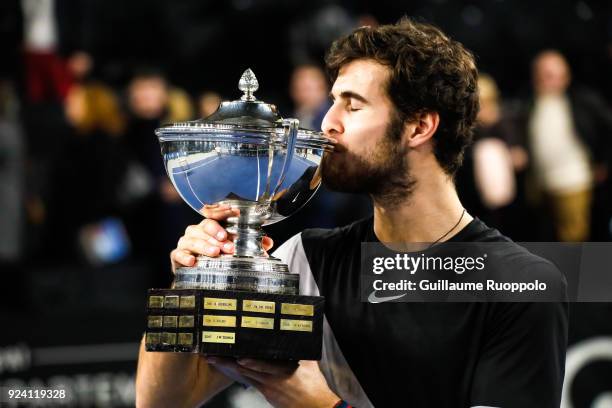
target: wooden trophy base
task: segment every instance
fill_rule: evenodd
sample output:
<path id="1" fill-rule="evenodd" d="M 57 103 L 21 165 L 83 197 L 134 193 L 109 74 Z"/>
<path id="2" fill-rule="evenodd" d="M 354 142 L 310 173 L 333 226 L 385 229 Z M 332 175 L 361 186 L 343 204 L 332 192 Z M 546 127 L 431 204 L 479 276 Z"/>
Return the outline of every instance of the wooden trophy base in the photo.
<path id="1" fill-rule="evenodd" d="M 146 350 L 162 352 L 197 352 L 209 355 L 229 357 L 244 357 L 281 360 L 320 360 L 322 345 L 322 330 L 324 307 L 324 297 L 249 292 L 244 291 L 197 289 L 149 289 L 147 300 L 147 313 Z"/>

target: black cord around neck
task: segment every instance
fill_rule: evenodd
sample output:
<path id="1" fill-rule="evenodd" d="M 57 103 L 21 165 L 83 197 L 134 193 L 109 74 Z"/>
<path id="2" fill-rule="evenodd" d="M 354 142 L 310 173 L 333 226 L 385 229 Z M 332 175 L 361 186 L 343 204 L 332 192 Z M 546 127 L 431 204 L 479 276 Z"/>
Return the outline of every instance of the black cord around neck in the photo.
<path id="1" fill-rule="evenodd" d="M 430 248 L 437 243 L 450 234 L 461 222 L 466 212 L 466 210 L 464 207 L 462 213 L 456 224 L 448 231 L 443 235 L 436 240 L 437 241 L 432 242 L 430 246 L 428 247 Z"/>

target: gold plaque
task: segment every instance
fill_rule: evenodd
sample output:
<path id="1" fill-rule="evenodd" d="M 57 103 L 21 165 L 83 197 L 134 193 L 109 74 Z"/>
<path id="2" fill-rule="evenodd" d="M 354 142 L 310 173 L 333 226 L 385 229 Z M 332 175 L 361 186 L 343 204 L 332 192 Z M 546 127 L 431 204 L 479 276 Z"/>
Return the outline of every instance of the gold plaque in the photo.
<path id="1" fill-rule="evenodd" d="M 160 344 L 161 342 L 161 338 L 160 333 L 147 333 L 146 336 L 146 344 Z"/>
<path id="2" fill-rule="evenodd" d="M 177 335 L 176 333 L 162 332 L 161 335 L 161 343 L 163 344 L 167 344 L 172 345 L 176 344 L 176 339 Z"/>
<path id="3" fill-rule="evenodd" d="M 211 343 L 220 343 L 235 344 L 235 333 L 231 332 L 216 332 L 202 331 L 202 342 Z"/>
<path id="4" fill-rule="evenodd" d="M 153 328 L 157 328 L 162 327 L 162 316 L 148 316 L 148 327 Z"/>
<path id="5" fill-rule="evenodd" d="M 164 304 L 164 297 L 162 296 L 150 296 L 149 299 L 149 307 L 152 308 L 163 308 Z"/>
<path id="6" fill-rule="evenodd" d="M 241 325 L 243 327 L 251 328 L 266 329 L 274 329 L 274 318 L 268 318 L 249 316 L 242 316 Z"/>
<path id="7" fill-rule="evenodd" d="M 186 345 L 188 346 L 193 344 L 193 334 L 191 333 L 178 333 L 178 344 L 181 345 Z"/>
<path id="8" fill-rule="evenodd" d="M 275 314 L 275 302 L 271 301 L 243 300 L 243 304 L 242 309 L 243 311 L 252 312 L 266 313 L 270 313 Z"/>
<path id="9" fill-rule="evenodd" d="M 214 298 L 204 297 L 204 309 L 221 310 L 237 310 L 237 299 L 232 299 Z"/>
<path id="10" fill-rule="evenodd" d="M 168 328 L 176 328 L 177 326 L 177 316 L 164 316 L 163 319 L 163 327 Z"/>
<path id="11" fill-rule="evenodd" d="M 194 327 L 194 316 L 188 315 L 186 316 L 179 316 L 179 320 L 178 323 L 179 327 L 183 328 L 188 327 Z"/>
<path id="12" fill-rule="evenodd" d="M 195 308 L 195 298 L 194 294 L 189 296 L 181 296 L 180 298 L 180 302 L 179 307 L 182 309 L 191 309 Z"/>
<path id="13" fill-rule="evenodd" d="M 236 316 L 209 315 L 205 315 L 203 318 L 203 326 L 227 327 L 236 327 Z"/>
<path id="14" fill-rule="evenodd" d="M 281 310 L 281 314 L 291 315 L 308 316 L 314 316 L 314 306 L 309 304 L 300 304 L 282 303 Z"/>
<path id="15" fill-rule="evenodd" d="M 165 296 L 164 303 L 164 307 L 167 308 L 178 308 L 179 306 L 179 296 L 171 295 L 173 296 Z"/>
<path id="16" fill-rule="evenodd" d="M 306 320 L 281 319 L 280 326 L 280 330 L 297 331 L 313 332 L 312 324 L 312 321 Z"/>

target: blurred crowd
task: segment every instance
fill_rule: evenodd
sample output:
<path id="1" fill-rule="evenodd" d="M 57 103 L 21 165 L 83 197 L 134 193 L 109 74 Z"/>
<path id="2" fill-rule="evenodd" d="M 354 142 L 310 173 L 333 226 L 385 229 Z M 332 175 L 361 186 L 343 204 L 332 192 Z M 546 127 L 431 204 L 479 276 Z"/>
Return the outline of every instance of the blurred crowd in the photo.
<path id="1" fill-rule="evenodd" d="M 151 272 L 150 286 L 167 286 L 169 280 L 168 253 L 187 226 L 201 220 L 180 198 L 166 176 L 154 130 L 164 123 L 204 118 L 216 110 L 221 100 L 237 98 L 237 93 L 221 95 L 211 89 L 180 89 L 156 64 L 141 64 L 130 70 L 129 79 L 119 84 L 109 84 L 95 74 L 96 56 L 74 47 L 64 52 L 62 30 L 51 0 L 23 0 L 20 4 L 23 21 L 22 52 L 18 56 L 23 75 L 1 79 L 0 92 L 0 263 L 7 276 L 19 276 L 30 266 L 80 265 L 94 267 L 136 260 L 145 263 Z M 518 241 L 610 241 L 612 233 L 612 112 L 603 96 L 572 81 L 571 64 L 561 52 L 552 49 L 540 51 L 532 61 L 530 92 L 521 98 L 506 99 L 499 91 L 494 77 L 482 72 L 479 83 L 481 108 L 473 145 L 466 152 L 464 164 L 456 179 L 459 194 L 468 211 Z M 294 66 L 284 87 L 289 108 L 281 114 L 298 118 L 303 127 L 318 129 L 329 105 L 329 85 L 319 60 L 303 55 L 299 41 L 312 26 L 307 20 L 292 31 L 296 39 Z M 278 243 L 303 226 L 338 226 L 368 215 L 371 209 L 367 198 L 334 193 L 322 188 L 316 199 L 297 215 L 291 225 L 274 227 L 269 231 Z M 323 49 L 336 36 L 360 23 L 377 24 L 371 16 L 346 21 L 341 30 L 325 30 L 314 47 Z M 311 20 L 320 25 L 331 15 L 341 19 L 336 8 Z"/>
<path id="2" fill-rule="evenodd" d="M 532 91 L 521 100 L 504 103 L 493 78 L 482 73 L 479 80 L 480 110 L 473 144 L 466 154 L 464 165 L 457 177 L 458 192 L 467 209 L 514 239 L 522 241 L 559 241 L 570 242 L 610 240 L 612 225 L 611 181 L 609 171 L 612 160 L 612 112 L 604 99 L 593 90 L 572 83 L 570 65 L 564 56 L 557 50 L 542 50 L 532 61 Z"/>

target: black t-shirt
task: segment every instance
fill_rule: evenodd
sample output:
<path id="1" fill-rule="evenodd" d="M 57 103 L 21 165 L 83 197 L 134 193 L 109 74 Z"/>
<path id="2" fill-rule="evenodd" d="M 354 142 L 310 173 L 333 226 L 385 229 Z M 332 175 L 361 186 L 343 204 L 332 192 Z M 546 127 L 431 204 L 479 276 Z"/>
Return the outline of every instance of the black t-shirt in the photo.
<path id="1" fill-rule="evenodd" d="M 300 273 L 300 293 L 311 295 L 320 295 L 326 297 L 323 349 L 323 358 L 319 364 L 332 390 L 353 405 L 361 408 L 367 406 L 386 407 L 395 406 L 418 407 L 559 407 L 562 388 L 568 324 L 566 303 L 369 303 L 361 302 L 360 281 L 360 242 L 378 242 L 373 230 L 373 219 L 369 218 L 344 227 L 331 230 L 313 229 L 296 236 L 279 248 L 274 254 L 289 264 L 291 272 Z M 495 230 L 476 219 L 450 240 L 458 242 L 512 242 Z M 550 272 L 563 279 L 555 266 L 511 243 L 507 254 L 499 258 L 508 260 L 508 270 L 519 264 L 549 265 Z"/>

